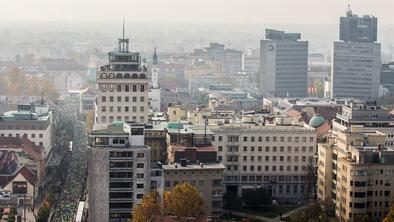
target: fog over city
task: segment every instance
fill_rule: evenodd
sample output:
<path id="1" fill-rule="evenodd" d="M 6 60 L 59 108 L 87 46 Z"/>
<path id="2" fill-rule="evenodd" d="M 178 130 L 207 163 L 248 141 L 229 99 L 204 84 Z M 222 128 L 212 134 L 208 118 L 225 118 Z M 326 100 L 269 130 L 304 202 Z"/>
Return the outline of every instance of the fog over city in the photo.
<path id="1" fill-rule="evenodd" d="M 0 0 L 0 221 L 9 222 L 310 222 L 394 222 L 394 93 L 394 0 L 388 0 L 97 0 Z"/>

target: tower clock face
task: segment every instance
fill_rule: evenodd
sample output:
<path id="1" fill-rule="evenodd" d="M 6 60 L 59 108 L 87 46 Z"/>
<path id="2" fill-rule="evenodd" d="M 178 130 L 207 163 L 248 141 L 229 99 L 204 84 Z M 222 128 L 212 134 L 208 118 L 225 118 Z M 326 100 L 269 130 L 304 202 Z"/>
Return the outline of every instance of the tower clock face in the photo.
<path id="1" fill-rule="evenodd" d="M 269 45 L 268 48 L 269 51 L 273 51 L 274 50 L 274 46 L 273 45 Z"/>

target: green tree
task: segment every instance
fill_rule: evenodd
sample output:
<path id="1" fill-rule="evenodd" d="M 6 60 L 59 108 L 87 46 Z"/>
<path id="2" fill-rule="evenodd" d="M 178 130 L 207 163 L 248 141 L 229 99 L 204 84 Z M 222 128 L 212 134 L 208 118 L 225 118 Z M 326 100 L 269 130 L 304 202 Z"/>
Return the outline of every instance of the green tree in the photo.
<path id="1" fill-rule="evenodd" d="M 230 211 L 230 215 L 232 211 L 238 208 L 242 205 L 242 202 L 239 196 L 236 194 L 232 192 L 229 192 L 224 194 L 223 199 L 224 208 Z"/>
<path id="2" fill-rule="evenodd" d="M 47 222 L 47 221 L 49 217 L 50 211 L 47 207 L 43 206 L 41 207 L 40 208 L 38 212 L 37 219 L 36 221 L 39 222 Z"/>
<path id="3" fill-rule="evenodd" d="M 246 189 L 242 190 L 242 200 L 246 206 L 250 207 L 254 207 L 262 205 L 267 205 L 272 203 L 272 195 L 270 190 L 265 188 L 258 188 L 256 189 Z"/>

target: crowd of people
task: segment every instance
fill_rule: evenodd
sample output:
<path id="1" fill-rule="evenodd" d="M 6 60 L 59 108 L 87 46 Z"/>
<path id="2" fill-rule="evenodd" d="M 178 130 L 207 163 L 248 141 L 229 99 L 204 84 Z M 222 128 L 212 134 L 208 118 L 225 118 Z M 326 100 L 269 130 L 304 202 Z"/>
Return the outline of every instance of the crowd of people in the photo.
<path id="1" fill-rule="evenodd" d="M 74 139 L 72 147 L 69 151 L 69 163 L 67 167 L 67 175 L 61 187 L 61 191 L 55 194 L 56 205 L 54 208 L 54 212 L 52 217 L 52 221 L 59 222 L 65 222 L 74 221 L 75 216 L 77 212 L 79 201 L 84 199 L 86 190 L 87 168 L 87 156 L 86 137 L 83 124 L 76 123 L 74 130 Z"/>

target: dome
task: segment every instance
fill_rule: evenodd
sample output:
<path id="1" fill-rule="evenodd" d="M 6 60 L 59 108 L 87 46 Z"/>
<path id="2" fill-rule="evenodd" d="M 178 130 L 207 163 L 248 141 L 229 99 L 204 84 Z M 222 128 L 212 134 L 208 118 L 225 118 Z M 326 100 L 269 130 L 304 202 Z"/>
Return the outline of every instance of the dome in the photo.
<path id="1" fill-rule="evenodd" d="M 314 128 L 318 128 L 319 127 L 325 123 L 325 121 L 324 117 L 323 117 L 319 114 L 314 115 L 311 119 L 310 118 L 309 125 Z"/>

